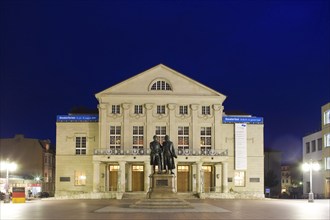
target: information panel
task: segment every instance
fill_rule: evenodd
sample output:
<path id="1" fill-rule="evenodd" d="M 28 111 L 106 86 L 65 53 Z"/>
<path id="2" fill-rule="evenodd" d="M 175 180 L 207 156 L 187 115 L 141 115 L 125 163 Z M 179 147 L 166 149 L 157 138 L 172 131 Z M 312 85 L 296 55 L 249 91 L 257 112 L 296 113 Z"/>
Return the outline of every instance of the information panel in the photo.
<path id="1" fill-rule="evenodd" d="M 235 170 L 246 170 L 247 168 L 247 124 L 245 123 L 236 123 L 235 126 Z"/>

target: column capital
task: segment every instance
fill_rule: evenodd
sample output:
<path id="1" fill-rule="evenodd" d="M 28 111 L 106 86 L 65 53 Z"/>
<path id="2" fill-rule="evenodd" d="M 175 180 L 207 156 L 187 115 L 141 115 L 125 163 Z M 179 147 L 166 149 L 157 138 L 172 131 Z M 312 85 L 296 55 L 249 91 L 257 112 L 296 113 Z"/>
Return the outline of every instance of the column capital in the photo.
<path id="1" fill-rule="evenodd" d="M 192 104 L 191 103 L 190 108 L 194 111 L 198 110 L 199 105 L 197 104 Z"/>
<path id="2" fill-rule="evenodd" d="M 123 103 L 122 106 L 124 110 L 126 110 L 130 108 L 131 104 L 129 103 Z"/>
<path id="3" fill-rule="evenodd" d="M 145 107 L 147 110 L 151 110 L 153 108 L 154 104 L 152 103 L 147 103 L 146 102 Z"/>
<path id="4" fill-rule="evenodd" d="M 168 105 L 168 109 L 170 110 L 174 110 L 176 106 L 176 104 L 171 103 L 169 104 Z"/>
<path id="5" fill-rule="evenodd" d="M 214 103 L 213 108 L 215 111 L 220 111 L 222 108 L 222 106 L 218 104 L 215 104 Z"/>

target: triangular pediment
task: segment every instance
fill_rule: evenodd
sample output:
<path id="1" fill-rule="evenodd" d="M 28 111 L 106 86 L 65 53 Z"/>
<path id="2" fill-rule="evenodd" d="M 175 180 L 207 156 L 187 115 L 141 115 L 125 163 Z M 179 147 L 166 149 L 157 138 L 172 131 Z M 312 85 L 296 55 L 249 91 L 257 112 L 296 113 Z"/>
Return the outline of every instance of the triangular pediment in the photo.
<path id="1" fill-rule="evenodd" d="M 128 94 L 137 95 L 158 95 L 162 94 L 171 95 L 178 95 L 201 96 L 221 96 L 223 101 L 226 97 L 226 96 L 186 76 L 162 64 L 156 66 L 145 71 L 115 85 L 96 94 L 96 98 L 98 98 L 109 95 L 130 95 Z M 158 81 L 164 81 L 172 89 L 168 90 L 152 90 L 152 85 Z"/>

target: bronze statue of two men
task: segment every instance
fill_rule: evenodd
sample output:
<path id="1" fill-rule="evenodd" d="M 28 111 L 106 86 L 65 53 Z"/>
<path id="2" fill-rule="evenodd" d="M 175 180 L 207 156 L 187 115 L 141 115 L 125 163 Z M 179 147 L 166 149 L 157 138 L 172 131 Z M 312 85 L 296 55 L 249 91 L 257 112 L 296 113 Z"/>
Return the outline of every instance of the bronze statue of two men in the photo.
<path id="1" fill-rule="evenodd" d="M 162 144 L 162 145 L 159 143 L 158 138 L 155 134 L 153 137 L 153 141 L 151 142 L 150 143 L 150 151 L 151 149 L 150 156 L 150 165 L 153 165 L 153 173 L 155 173 L 155 167 L 157 164 L 158 168 L 158 174 L 161 174 L 163 170 L 166 170 L 166 173 L 174 174 L 172 170 L 173 169 L 175 168 L 174 158 L 177 158 L 174 147 L 173 142 L 170 141 L 168 135 L 165 136 L 165 140 Z"/>

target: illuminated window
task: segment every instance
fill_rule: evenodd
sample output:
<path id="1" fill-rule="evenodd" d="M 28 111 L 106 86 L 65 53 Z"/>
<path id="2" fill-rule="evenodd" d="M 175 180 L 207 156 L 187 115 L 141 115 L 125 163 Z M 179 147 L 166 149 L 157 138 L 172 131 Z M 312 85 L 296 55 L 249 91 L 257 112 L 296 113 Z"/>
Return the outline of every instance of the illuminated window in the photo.
<path id="1" fill-rule="evenodd" d="M 235 186 L 244 187 L 245 185 L 245 172 L 243 171 L 235 171 L 234 184 Z"/>
<path id="2" fill-rule="evenodd" d="M 77 137 L 75 138 L 76 146 L 76 150 L 75 148 L 76 154 L 77 155 L 85 155 L 86 153 L 86 137 Z"/>
<path id="3" fill-rule="evenodd" d="M 165 114 L 165 105 L 157 105 L 157 114 Z"/>
<path id="4" fill-rule="evenodd" d="M 86 185 L 86 176 L 85 172 L 81 171 L 75 171 L 75 180 L 74 184 L 75 186 L 79 186 Z"/>
<path id="5" fill-rule="evenodd" d="M 163 80 L 159 80 L 155 82 L 154 82 L 151 87 L 151 90 L 163 90 L 172 91 L 172 89 L 170 85 L 170 84 Z"/>
<path id="6" fill-rule="evenodd" d="M 312 152 L 315 152 L 316 150 L 316 141 L 314 140 L 310 143 L 312 143 Z"/>
<path id="7" fill-rule="evenodd" d="M 189 127 L 187 126 L 179 126 L 178 129 L 178 153 L 179 155 L 183 154 L 188 151 L 189 153 Z"/>
<path id="8" fill-rule="evenodd" d="M 110 149 L 112 150 L 116 150 L 114 151 L 120 150 L 121 146 L 121 126 L 110 126 Z"/>
<path id="9" fill-rule="evenodd" d="M 200 139 L 201 143 L 201 149 L 202 153 L 205 153 L 211 150 L 211 138 L 212 140 L 211 131 L 211 127 L 201 127 Z"/>
<path id="10" fill-rule="evenodd" d="M 135 105 L 134 108 L 134 114 L 143 114 L 143 106 L 141 105 Z"/>
<path id="11" fill-rule="evenodd" d="M 189 172 L 189 166 L 178 166 L 178 172 Z"/>
<path id="12" fill-rule="evenodd" d="M 329 124 L 330 122 L 330 110 L 326 111 L 324 113 L 324 124 Z"/>
<path id="13" fill-rule="evenodd" d="M 324 136 L 324 147 L 330 147 L 330 133 L 326 134 Z"/>
<path id="14" fill-rule="evenodd" d="M 211 172 L 212 171 L 212 167 L 210 166 L 202 166 L 202 170 L 205 172 Z"/>
<path id="15" fill-rule="evenodd" d="M 112 114 L 120 114 L 120 105 L 112 105 Z"/>
<path id="16" fill-rule="evenodd" d="M 160 143 L 162 144 L 164 142 L 166 133 L 166 126 L 156 126 L 156 129 L 155 134 L 157 135 L 159 142 Z"/>
<path id="17" fill-rule="evenodd" d="M 133 171 L 138 172 L 143 172 L 144 170 L 144 169 L 143 165 L 133 165 L 132 168 Z"/>
<path id="18" fill-rule="evenodd" d="M 142 126 L 133 126 L 133 149 L 143 149 L 144 145 L 144 127 Z"/>
<path id="19" fill-rule="evenodd" d="M 210 115 L 210 106 L 202 106 L 202 115 Z"/>
<path id="20" fill-rule="evenodd" d="M 119 166 L 117 165 L 110 165 L 109 168 L 110 171 L 119 171 Z"/>
<path id="21" fill-rule="evenodd" d="M 326 157 L 324 158 L 325 162 L 325 170 L 330 170 L 330 157 Z"/>
<path id="22" fill-rule="evenodd" d="M 188 113 L 188 106 L 186 105 L 182 106 L 179 106 L 179 114 L 182 115 L 187 115 Z"/>

